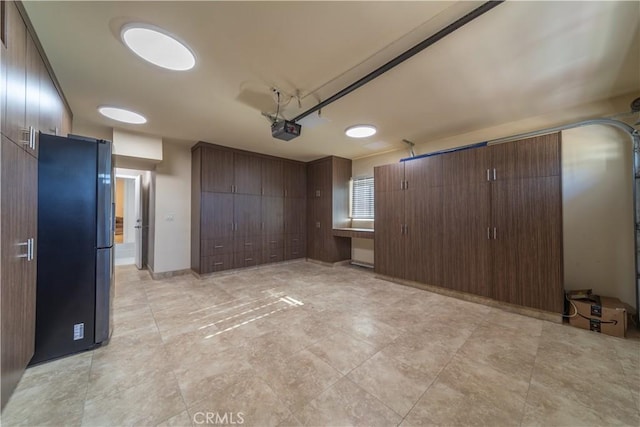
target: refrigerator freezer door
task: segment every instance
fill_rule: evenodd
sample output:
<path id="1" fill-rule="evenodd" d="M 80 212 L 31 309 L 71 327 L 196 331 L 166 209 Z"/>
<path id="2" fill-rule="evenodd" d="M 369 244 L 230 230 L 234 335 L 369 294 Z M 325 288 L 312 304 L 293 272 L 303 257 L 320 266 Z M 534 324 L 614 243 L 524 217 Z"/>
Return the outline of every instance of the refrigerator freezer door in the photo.
<path id="1" fill-rule="evenodd" d="M 113 270 L 113 248 L 97 249 L 96 264 L 96 299 L 95 322 L 95 342 L 100 343 L 108 340 L 111 332 L 111 310 L 113 291 L 113 281 L 114 277 Z"/>
<path id="2" fill-rule="evenodd" d="M 36 323 L 36 346 L 32 364 L 91 348 L 94 344 L 96 251 L 96 183 L 94 178 L 97 174 L 96 163 L 97 149 L 95 143 L 42 134 L 40 138 L 40 148 L 38 164 L 38 245 Z"/>
<path id="3" fill-rule="evenodd" d="M 97 141 L 98 149 L 98 175 L 97 192 L 98 196 L 97 211 L 97 248 L 107 248 L 113 246 L 113 238 L 115 226 L 113 191 L 114 184 L 113 179 L 112 150 L 112 144 L 110 141 L 100 140 Z"/>

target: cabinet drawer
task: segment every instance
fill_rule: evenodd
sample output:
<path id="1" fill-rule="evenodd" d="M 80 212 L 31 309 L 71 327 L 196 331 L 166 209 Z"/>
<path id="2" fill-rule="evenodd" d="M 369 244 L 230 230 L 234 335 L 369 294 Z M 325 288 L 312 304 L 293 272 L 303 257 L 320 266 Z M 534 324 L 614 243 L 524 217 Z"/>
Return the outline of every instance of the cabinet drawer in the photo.
<path id="1" fill-rule="evenodd" d="M 306 246 L 306 235 L 304 234 L 290 234 L 285 236 L 286 242 L 286 246 Z"/>
<path id="2" fill-rule="evenodd" d="M 282 235 L 271 235 L 265 237 L 263 248 L 264 246 L 265 250 L 282 249 L 284 246 L 284 236 Z"/>
<path id="3" fill-rule="evenodd" d="M 201 240 L 201 244 L 202 256 L 209 256 L 228 253 L 233 253 L 234 251 L 232 239 L 205 239 Z"/>
<path id="4" fill-rule="evenodd" d="M 264 263 L 268 263 L 279 262 L 283 260 L 284 258 L 284 250 L 281 246 L 280 248 L 271 248 L 265 249 L 264 254 Z"/>
<path id="5" fill-rule="evenodd" d="M 241 252 L 236 252 L 234 255 L 234 268 L 240 268 L 254 266 L 259 265 L 263 263 L 263 257 L 261 251 L 245 251 Z"/>
<path id="6" fill-rule="evenodd" d="M 227 254 L 221 254 L 209 256 L 203 256 L 201 264 L 201 272 L 202 274 L 225 270 L 233 268 L 233 256 L 232 252 Z"/>
<path id="7" fill-rule="evenodd" d="M 293 259 L 302 258 L 306 257 L 306 244 L 301 245 L 287 246 L 285 249 L 285 260 L 289 260 Z"/>
<path id="8" fill-rule="evenodd" d="M 244 237 L 240 236 L 235 238 L 234 243 L 234 252 L 259 251 L 262 249 L 262 236 L 250 236 Z"/>

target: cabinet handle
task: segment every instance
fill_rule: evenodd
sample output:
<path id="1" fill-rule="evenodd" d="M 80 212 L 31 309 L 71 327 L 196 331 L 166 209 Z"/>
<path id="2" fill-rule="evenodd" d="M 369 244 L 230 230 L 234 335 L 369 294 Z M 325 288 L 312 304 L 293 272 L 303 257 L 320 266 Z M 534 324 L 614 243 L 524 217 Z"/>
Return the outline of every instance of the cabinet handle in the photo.
<path id="1" fill-rule="evenodd" d="M 404 181 L 405 185 L 404 188 L 405 190 L 408 189 L 408 181 L 406 180 Z"/>
<path id="2" fill-rule="evenodd" d="M 292 239 L 293 242 L 297 242 L 300 240 L 298 239 Z"/>
<path id="3" fill-rule="evenodd" d="M 497 237 L 497 228 L 495 227 L 493 227 L 493 239 L 495 240 Z"/>
<path id="4" fill-rule="evenodd" d="M 214 248 L 218 249 L 219 248 L 223 248 L 223 245 L 215 245 Z"/>
<path id="5" fill-rule="evenodd" d="M 30 149 L 31 147 L 31 127 L 27 128 L 20 129 L 23 137 L 27 136 L 28 139 L 22 139 L 19 141 L 23 144 L 21 145 L 28 145 Z"/>
<path id="6" fill-rule="evenodd" d="M 223 262 L 218 262 L 214 263 L 214 266 L 218 266 L 223 265 Z"/>
<path id="7" fill-rule="evenodd" d="M 284 189 L 284 197 L 287 197 L 287 189 Z"/>
<path id="8" fill-rule="evenodd" d="M 270 258 L 275 258 L 278 256 L 276 255 L 271 255 Z"/>
<path id="9" fill-rule="evenodd" d="M 496 172 L 496 168 L 493 168 L 493 180 L 496 181 L 497 174 Z"/>
<path id="10" fill-rule="evenodd" d="M 486 169 L 486 180 L 489 181 L 490 181 L 490 169 Z"/>
<path id="11" fill-rule="evenodd" d="M 404 188 L 404 180 L 401 180 L 400 183 L 400 189 L 403 190 Z"/>
<path id="12" fill-rule="evenodd" d="M 245 246 L 249 246 L 252 245 L 252 242 L 248 242 L 244 243 Z"/>
<path id="13" fill-rule="evenodd" d="M 491 227 L 487 227 L 487 239 L 489 240 L 491 239 L 490 228 Z"/>
<path id="14" fill-rule="evenodd" d="M 28 239 L 26 242 L 22 243 L 18 243 L 17 246 L 25 246 L 28 248 L 27 249 L 26 253 L 22 254 L 17 256 L 17 258 L 27 258 L 28 262 L 30 260 L 31 254 L 31 239 Z"/>
<path id="15" fill-rule="evenodd" d="M 270 243 L 274 244 L 278 242 L 276 241 L 270 241 Z"/>
<path id="16" fill-rule="evenodd" d="M 405 225 L 401 224 L 401 234 L 404 234 L 404 226 Z"/>
<path id="17" fill-rule="evenodd" d="M 245 258 L 245 261 L 253 261 L 253 258 Z"/>
<path id="18" fill-rule="evenodd" d="M 37 132 L 35 128 L 34 127 L 30 127 L 30 139 L 31 143 L 30 147 L 34 152 L 36 149 L 36 138 Z"/>

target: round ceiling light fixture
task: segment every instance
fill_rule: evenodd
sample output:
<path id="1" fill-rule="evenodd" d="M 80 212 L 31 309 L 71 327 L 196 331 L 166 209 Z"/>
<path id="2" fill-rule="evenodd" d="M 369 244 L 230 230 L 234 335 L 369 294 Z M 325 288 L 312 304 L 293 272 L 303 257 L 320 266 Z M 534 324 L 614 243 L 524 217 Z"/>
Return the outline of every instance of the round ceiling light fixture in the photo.
<path id="1" fill-rule="evenodd" d="M 143 59 L 155 65 L 166 69 L 178 71 L 185 71 L 191 69 L 195 66 L 195 55 L 187 46 L 172 35 L 160 28 L 145 24 L 134 23 L 126 25 L 122 28 L 121 35 L 122 39 L 126 46 Z"/>
<path id="2" fill-rule="evenodd" d="M 345 134 L 350 137 L 355 138 L 363 138 L 371 136 L 376 134 L 377 130 L 375 126 L 371 125 L 355 125 L 350 127 L 345 130 Z"/>
<path id="3" fill-rule="evenodd" d="M 147 122 L 146 118 L 138 113 L 124 109 L 115 107 L 106 106 L 102 106 L 97 109 L 104 116 L 114 120 L 126 123 L 135 124 L 143 124 Z"/>

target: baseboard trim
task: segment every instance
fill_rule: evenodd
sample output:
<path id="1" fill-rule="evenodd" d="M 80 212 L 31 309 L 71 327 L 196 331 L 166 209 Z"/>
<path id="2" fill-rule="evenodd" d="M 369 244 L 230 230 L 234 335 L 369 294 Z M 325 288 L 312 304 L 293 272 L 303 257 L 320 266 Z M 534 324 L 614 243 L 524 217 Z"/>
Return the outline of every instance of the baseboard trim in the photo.
<path id="1" fill-rule="evenodd" d="M 299 258 L 297 259 L 287 260 L 283 261 L 264 264 L 257 265 L 257 266 L 237 268 L 235 269 L 230 269 L 216 272 L 200 274 L 191 269 L 185 271 L 187 271 L 195 277 L 199 279 L 206 279 L 211 277 L 215 277 L 224 276 L 244 271 L 258 270 L 276 266 L 305 262 L 307 260 L 304 258 Z"/>
<path id="2" fill-rule="evenodd" d="M 562 314 L 527 307 L 519 306 L 499 301 L 486 297 L 466 293 L 458 291 L 412 281 L 376 274 L 376 278 L 403 285 L 455 298 L 462 300 L 476 303 L 495 308 L 501 309 L 505 311 L 530 317 L 555 323 L 563 323 L 563 319 Z"/>
<path id="3" fill-rule="evenodd" d="M 339 261 L 334 263 L 308 258 L 306 258 L 306 261 L 309 262 L 329 267 L 343 266 L 348 265 L 350 264 L 352 260 L 351 259 Z"/>
<path id="4" fill-rule="evenodd" d="M 189 274 L 192 273 L 190 269 L 177 270 L 157 273 L 153 271 L 151 267 L 147 265 L 147 269 L 150 275 L 153 280 L 160 280 Z"/>

